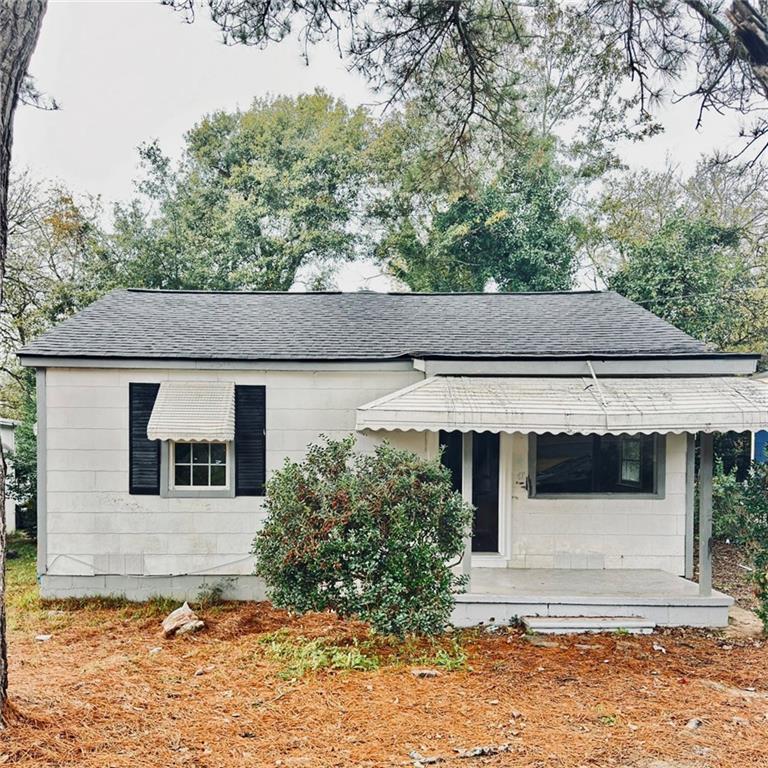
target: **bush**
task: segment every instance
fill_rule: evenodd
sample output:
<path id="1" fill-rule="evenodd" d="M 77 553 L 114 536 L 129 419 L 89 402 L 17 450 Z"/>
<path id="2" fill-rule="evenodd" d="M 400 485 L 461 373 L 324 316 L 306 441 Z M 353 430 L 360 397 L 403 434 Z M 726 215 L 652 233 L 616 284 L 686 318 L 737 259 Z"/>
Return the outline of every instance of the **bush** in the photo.
<path id="1" fill-rule="evenodd" d="M 759 604 L 757 612 L 763 623 L 765 630 L 768 631 L 768 464 L 754 463 L 751 468 L 743 490 L 744 505 L 747 515 L 747 522 L 744 539 L 751 553 L 754 568 L 753 577 L 755 591 Z"/>
<path id="2" fill-rule="evenodd" d="M 746 480 L 742 482 L 737 481 L 735 472 L 723 473 L 722 466 L 713 478 L 713 523 L 715 535 L 725 535 L 745 548 L 750 556 L 754 570 L 752 575 L 755 593 L 759 603 L 757 612 L 768 632 L 768 464 L 754 463 L 749 469 Z"/>
<path id="3" fill-rule="evenodd" d="M 714 467 L 712 488 L 713 492 L 713 536 L 720 540 L 739 541 L 743 538 L 746 521 L 743 495 L 744 489 L 744 484 L 738 480 L 736 470 L 724 471 L 722 460 L 717 459 Z"/>
<path id="4" fill-rule="evenodd" d="M 339 441 L 327 440 L 324 444 L 311 446 L 303 463 L 287 461 L 267 484 L 267 523 L 255 539 L 256 573 L 266 581 L 268 595 L 275 605 L 300 612 L 332 610 L 345 617 L 357 617 L 369 622 L 378 632 L 400 635 L 407 633 L 434 634 L 446 628 L 453 605 L 453 593 L 463 586 L 463 579 L 453 574 L 449 563 L 462 555 L 464 534 L 472 519 L 472 508 L 452 489 L 449 471 L 436 460 L 427 460 L 383 443 L 370 455 L 354 453 L 355 438 L 351 436 Z"/>

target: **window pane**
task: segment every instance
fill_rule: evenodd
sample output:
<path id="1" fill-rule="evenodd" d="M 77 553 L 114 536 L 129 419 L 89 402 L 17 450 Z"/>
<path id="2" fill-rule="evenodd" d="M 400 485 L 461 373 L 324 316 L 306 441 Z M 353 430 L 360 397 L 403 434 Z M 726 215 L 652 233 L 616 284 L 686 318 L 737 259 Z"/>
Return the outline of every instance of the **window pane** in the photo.
<path id="1" fill-rule="evenodd" d="M 593 436 L 583 435 L 542 435 L 537 438 L 536 474 L 536 493 L 588 493 L 592 491 L 593 483 Z"/>
<path id="2" fill-rule="evenodd" d="M 223 444 L 212 444 L 210 448 L 211 460 L 211 464 L 226 464 L 226 446 Z"/>
<path id="3" fill-rule="evenodd" d="M 174 480 L 175 486 L 190 486 L 190 473 L 191 467 L 188 465 L 176 465 L 175 469 Z"/>
<path id="4" fill-rule="evenodd" d="M 639 438 L 622 438 L 622 446 L 623 458 L 626 460 L 640 461 L 641 443 Z"/>
<path id="5" fill-rule="evenodd" d="M 439 436 L 439 442 L 442 452 L 441 458 L 442 464 L 450 470 L 453 490 L 460 493 L 462 489 L 463 442 L 462 433 L 458 431 L 446 432 L 448 431 L 440 431 Z"/>
<path id="6" fill-rule="evenodd" d="M 624 437 L 613 435 L 595 436 L 544 435 L 537 438 L 536 467 L 536 492 L 543 494 L 576 494 L 653 493 L 655 489 L 655 438 L 651 435 Z"/>
<path id="7" fill-rule="evenodd" d="M 193 463 L 209 463 L 209 444 L 202 443 L 204 444 L 195 444 L 193 447 Z"/>
<path id="8" fill-rule="evenodd" d="M 175 459 L 176 463 L 190 463 L 191 447 L 189 443 L 175 443 Z"/>
<path id="9" fill-rule="evenodd" d="M 640 465 L 640 461 L 624 461 L 622 464 L 622 475 L 621 477 L 622 481 L 636 483 L 640 483 L 641 478 Z"/>
<path id="10" fill-rule="evenodd" d="M 193 486 L 207 486 L 209 483 L 208 476 L 209 468 L 207 464 L 203 465 L 193 465 L 192 476 Z"/>
<path id="11" fill-rule="evenodd" d="M 213 465 L 210 470 L 211 486 L 222 486 L 226 485 L 226 467 L 223 465 Z"/>

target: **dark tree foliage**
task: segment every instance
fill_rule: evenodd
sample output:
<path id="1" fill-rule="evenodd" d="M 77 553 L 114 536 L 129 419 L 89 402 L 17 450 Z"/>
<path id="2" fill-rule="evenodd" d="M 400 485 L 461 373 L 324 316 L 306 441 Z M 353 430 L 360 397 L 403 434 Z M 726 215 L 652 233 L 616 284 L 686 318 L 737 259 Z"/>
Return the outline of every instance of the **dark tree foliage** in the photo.
<path id="1" fill-rule="evenodd" d="M 378 256 L 395 276 L 415 291 L 483 291 L 490 284 L 503 291 L 530 291 L 567 290 L 572 286 L 576 265 L 575 224 L 565 212 L 567 188 L 557 168 L 549 162 L 537 163 L 521 161 L 507 164 L 494 180 L 473 191 L 466 191 L 446 206 L 433 212 L 423 233 L 419 231 L 411 214 L 393 226 L 378 248 Z"/>
<path id="2" fill-rule="evenodd" d="M 608 286 L 697 338 L 710 342 L 720 348 L 733 347 L 732 339 L 739 334 L 738 321 L 742 315 L 743 294 L 751 288 L 753 280 L 749 269 L 741 260 L 733 258 L 733 249 L 738 245 L 739 233 L 733 228 L 720 226 L 705 218 L 693 219 L 674 217 L 669 220 L 648 240 L 630 244 L 627 248 L 624 262 L 608 280 Z"/>
<path id="3" fill-rule="evenodd" d="M 503 1 L 477 2 L 426 0 L 419 2 L 367 2 L 361 0 L 217 0 L 162 0 L 165 4 L 185 13 L 189 21 L 193 20 L 198 7 L 206 7 L 215 23 L 220 27 L 226 43 L 263 47 L 281 41 L 293 32 L 298 34 L 306 59 L 310 45 L 329 38 L 388 102 L 402 101 L 418 93 L 427 97 L 451 123 L 450 130 L 456 145 L 460 144 L 474 119 L 503 122 L 511 74 L 503 49 L 510 43 L 521 45 L 523 22 L 516 3 Z"/>
<path id="4" fill-rule="evenodd" d="M 352 224 L 359 215 L 366 172 L 363 154 L 369 142 L 370 122 L 364 109 L 353 110 L 321 91 L 292 98 L 286 97 L 258 100 L 246 111 L 208 115 L 187 133 L 184 160 L 174 166 L 154 142 L 141 150 L 147 176 L 139 186 L 142 198 L 117 208 L 112 260 L 101 270 L 111 284 L 180 289 L 230 289 L 289 290 L 301 269 L 323 267 L 354 256 L 358 235 Z"/>

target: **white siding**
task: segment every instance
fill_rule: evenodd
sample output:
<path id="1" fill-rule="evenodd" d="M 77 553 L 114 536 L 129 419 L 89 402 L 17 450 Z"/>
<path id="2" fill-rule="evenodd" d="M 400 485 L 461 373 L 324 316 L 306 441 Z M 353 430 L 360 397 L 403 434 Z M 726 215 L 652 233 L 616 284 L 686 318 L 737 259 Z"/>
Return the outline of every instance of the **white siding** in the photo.
<path id="1" fill-rule="evenodd" d="M 253 566 L 249 552 L 254 534 L 263 520 L 261 497 L 202 499 L 128 495 L 128 385 L 130 381 L 217 380 L 267 386 L 267 469 L 270 473 L 288 458 L 301 458 L 308 444 L 319 439 L 321 434 L 337 438 L 353 431 L 356 407 L 421 379 L 421 372 L 383 370 L 372 367 L 370 371 L 238 371 L 87 369 L 48 369 L 46 380 L 47 454 L 47 561 L 45 570 L 48 575 L 140 574 L 145 575 L 194 574 L 250 574 Z M 388 435 L 390 441 L 423 453 L 427 438 L 422 434 Z M 362 448 L 369 448 L 378 438 L 361 437 Z"/>
<path id="2" fill-rule="evenodd" d="M 367 370 L 306 370 L 284 371 L 210 370 L 48 369 L 46 390 L 47 446 L 47 556 L 44 570 L 50 577 L 110 575 L 140 576 L 251 574 L 253 566 L 249 553 L 253 537 L 263 520 L 262 499 L 255 497 L 205 499 L 128 495 L 128 383 L 134 381 L 217 380 L 266 385 L 267 415 L 267 472 L 275 471 L 286 458 L 301 459 L 308 444 L 323 434 L 337 438 L 355 430 L 355 408 L 422 379 L 423 373 L 411 370 L 387 370 L 373 366 Z M 528 437 L 506 434 L 501 436 L 500 556 L 491 562 L 481 556 L 479 564 L 534 568 L 660 568 L 675 573 L 683 573 L 685 518 L 685 435 L 667 437 L 665 493 L 664 499 L 530 499 L 524 486 L 528 470 Z M 385 438 L 401 447 L 431 455 L 436 452 L 437 434 L 411 431 L 360 435 L 359 445 L 365 450 Z"/>
<path id="3" fill-rule="evenodd" d="M 666 448 L 665 491 L 663 498 L 624 498 L 619 497 L 573 499 L 530 498 L 524 486 L 529 469 L 527 435 L 503 435 L 508 451 L 501 450 L 504 469 L 511 478 L 512 498 L 510 506 L 511 521 L 509 539 L 508 564 L 513 567 L 540 568 L 658 568 L 677 574 L 684 573 L 685 523 L 685 469 L 686 435 L 668 435 Z"/>

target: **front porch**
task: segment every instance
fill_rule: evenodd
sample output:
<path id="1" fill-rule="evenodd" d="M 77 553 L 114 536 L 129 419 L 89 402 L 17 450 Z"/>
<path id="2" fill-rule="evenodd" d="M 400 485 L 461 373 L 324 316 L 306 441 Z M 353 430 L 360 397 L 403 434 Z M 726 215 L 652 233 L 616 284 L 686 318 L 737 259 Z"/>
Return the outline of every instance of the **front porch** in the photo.
<path id="1" fill-rule="evenodd" d="M 644 619 L 651 626 L 727 627 L 729 609 L 733 602 L 731 597 L 715 590 L 708 595 L 702 595 L 699 584 L 661 570 L 643 569 L 532 569 L 472 568 L 470 591 L 456 596 L 453 622 L 455 626 L 464 627 L 480 624 L 505 624 L 524 617 L 633 617 Z"/>

